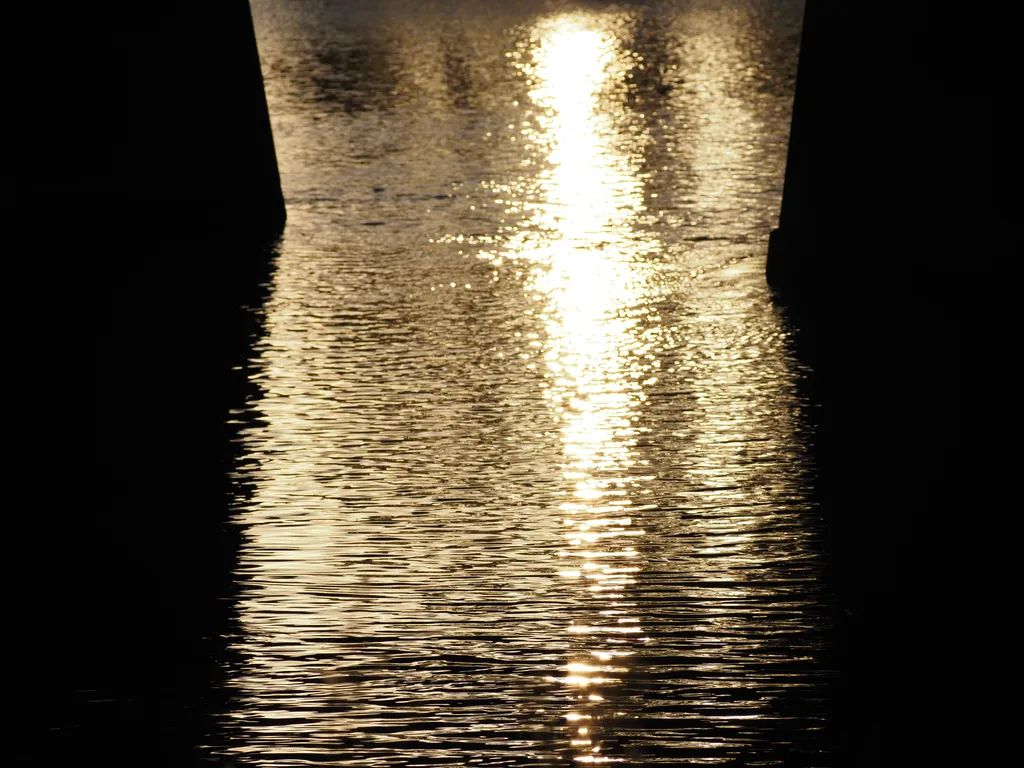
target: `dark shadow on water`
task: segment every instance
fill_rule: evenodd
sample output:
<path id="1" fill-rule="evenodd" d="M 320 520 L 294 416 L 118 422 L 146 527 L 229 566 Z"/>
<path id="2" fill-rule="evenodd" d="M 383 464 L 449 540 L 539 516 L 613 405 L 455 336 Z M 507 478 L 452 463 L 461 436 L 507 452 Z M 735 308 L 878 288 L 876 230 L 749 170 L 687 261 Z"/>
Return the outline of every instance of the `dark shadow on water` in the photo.
<path id="1" fill-rule="evenodd" d="M 816 494 L 828 530 L 829 586 L 836 596 L 838 676 L 833 716 L 838 738 L 838 766 L 938 765 L 947 766 L 1006 764 L 1012 752 L 1011 703 L 1018 696 L 1007 675 L 1013 665 L 1009 629 L 1011 546 L 1001 533 L 1005 519 L 999 484 L 1005 480 L 1006 459 L 994 438 L 1005 404 L 992 384 L 1002 351 L 989 321 L 992 316 L 972 279 L 928 272 L 911 281 L 898 280 L 863 291 L 821 286 L 819 295 L 779 303 L 795 331 L 796 353 L 812 372 L 802 385 L 820 413 L 814 447 L 819 473 Z"/>
<path id="2" fill-rule="evenodd" d="M 252 343 L 262 332 L 262 306 L 274 268 L 275 248 L 212 239 L 161 243 L 139 239 L 136 250 L 113 249 L 59 280 L 59 300 L 49 313 L 63 322 L 50 349 L 34 349 L 34 398 L 49 410 L 35 415 L 27 452 L 36 458 L 35 506 L 14 514 L 12 541 L 31 554 L 11 567 L 17 634 L 9 652 L 14 669 L 7 695 L 5 765 L 66 765 L 94 758 L 103 765 L 195 765 L 209 714 L 219 708 L 217 686 L 232 569 L 240 541 L 227 522 L 229 494 L 227 470 L 233 460 L 226 417 L 245 399 L 243 366 Z"/>

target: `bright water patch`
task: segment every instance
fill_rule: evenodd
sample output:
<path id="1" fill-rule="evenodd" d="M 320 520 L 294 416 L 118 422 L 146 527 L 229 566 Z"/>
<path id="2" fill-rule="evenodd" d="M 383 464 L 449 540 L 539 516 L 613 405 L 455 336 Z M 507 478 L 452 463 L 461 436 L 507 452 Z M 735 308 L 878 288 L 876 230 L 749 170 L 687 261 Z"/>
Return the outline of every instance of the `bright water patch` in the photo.
<path id="1" fill-rule="evenodd" d="M 798 390 L 801 371 L 762 277 L 767 234 L 777 220 L 801 6 L 739 0 L 721 3 L 541 4 L 512 13 L 497 3 L 254 5 L 290 218 L 247 374 L 256 392 L 238 413 L 235 523 L 243 530 L 227 679 L 232 704 L 210 737 L 210 754 L 251 766 L 333 765 L 827 764 L 828 618 L 808 444 L 813 415 Z"/>

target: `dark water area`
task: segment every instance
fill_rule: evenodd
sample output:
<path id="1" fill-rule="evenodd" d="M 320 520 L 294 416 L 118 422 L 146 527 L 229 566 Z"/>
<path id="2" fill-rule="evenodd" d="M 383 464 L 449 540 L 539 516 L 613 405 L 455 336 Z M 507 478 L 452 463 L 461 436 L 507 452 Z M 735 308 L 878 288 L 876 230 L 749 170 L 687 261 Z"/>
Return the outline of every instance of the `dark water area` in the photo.
<path id="1" fill-rule="evenodd" d="M 893 318 L 880 306 L 855 328 L 829 314 L 780 305 L 764 281 L 768 234 L 778 221 L 803 3 L 762 0 L 634 2 L 257 2 L 252 7 L 289 220 L 280 242 L 264 251 L 229 242 L 168 242 L 142 261 L 128 248 L 102 274 L 83 269 L 82 316 L 88 318 L 100 472 L 71 464 L 53 491 L 72 510 L 80 494 L 103 503 L 79 514 L 56 552 L 64 582 L 32 605 L 31 664 L 19 665 L 7 723 L 12 764 L 64 764 L 90 756 L 108 764 L 248 766 L 613 765 L 829 766 L 885 764 L 894 731 L 910 759 L 942 728 L 1005 729 L 1007 711 L 967 667 L 982 659 L 971 621 L 951 621 L 944 595 L 998 620 L 1003 591 L 979 594 L 944 574 L 926 587 L 906 544 L 950 551 L 947 527 L 926 536 L 892 512 L 944 494 L 917 481 L 984 466 L 984 452 L 946 451 L 936 413 L 964 394 L 942 363 L 966 332 L 925 290 Z M 941 384 L 893 399 L 884 394 L 925 372 Z M 955 764 L 988 759 L 984 744 L 959 737 Z M 153 292 L 119 292 L 127 269 Z M 963 484 L 950 483 L 947 504 L 971 504 Z M 899 467 L 912 482 L 874 476 L 878 467 Z M 1003 657 L 986 660 L 986 682 L 1003 670 Z"/>

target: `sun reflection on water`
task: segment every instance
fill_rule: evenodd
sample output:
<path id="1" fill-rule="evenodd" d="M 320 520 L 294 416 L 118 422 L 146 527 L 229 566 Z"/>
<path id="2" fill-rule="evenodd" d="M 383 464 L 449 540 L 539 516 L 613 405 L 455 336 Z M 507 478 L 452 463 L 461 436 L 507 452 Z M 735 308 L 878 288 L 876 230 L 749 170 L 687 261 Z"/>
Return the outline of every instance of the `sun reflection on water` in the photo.
<path id="1" fill-rule="evenodd" d="M 824 678 L 815 667 L 823 613 L 814 516 L 808 515 L 799 399 L 784 332 L 764 285 L 761 243 L 776 217 L 790 92 L 769 86 L 792 66 L 771 58 L 795 23 L 750 18 L 722 4 L 640 4 L 536 16 L 534 7 L 504 17 L 488 2 L 460 21 L 448 13 L 377 12 L 350 25 L 349 4 L 320 4 L 306 26 L 265 22 L 268 90 L 291 210 L 261 335 L 246 369 L 254 394 L 237 416 L 239 557 L 225 677 L 231 705 L 210 741 L 216 754 L 269 768 L 300 762 L 337 765 L 630 763 L 740 764 L 763 752 L 766 765 L 795 765 L 786 751 L 821 742 Z"/>
<path id="2" fill-rule="evenodd" d="M 532 215 L 508 237 L 505 248 L 489 258 L 520 260 L 532 264 L 526 290 L 541 300 L 540 316 L 544 324 L 545 394 L 561 431 L 567 499 L 562 505 L 566 547 L 558 552 L 560 577 L 579 581 L 587 618 L 567 626 L 574 648 L 560 676 L 549 678 L 573 689 L 574 708 L 566 714 L 575 761 L 612 762 L 620 759 L 602 754 L 601 721 L 614 716 L 613 690 L 629 671 L 629 659 L 637 644 L 647 641 L 628 594 L 638 572 L 638 540 L 644 535 L 631 510 L 633 492 L 645 479 L 634 449 L 639 431 L 634 424 L 636 408 L 645 400 L 644 383 L 654 372 L 654 357 L 642 331 L 652 292 L 645 258 L 660 245 L 635 227 L 645 212 L 641 156 L 647 133 L 632 120 L 625 104 L 625 76 L 636 63 L 624 40 L 631 21 L 627 15 L 572 12 L 543 18 L 533 27 L 528 54 L 517 57 L 519 69 L 529 84 L 534 120 L 522 131 L 528 150 L 542 161 Z"/>

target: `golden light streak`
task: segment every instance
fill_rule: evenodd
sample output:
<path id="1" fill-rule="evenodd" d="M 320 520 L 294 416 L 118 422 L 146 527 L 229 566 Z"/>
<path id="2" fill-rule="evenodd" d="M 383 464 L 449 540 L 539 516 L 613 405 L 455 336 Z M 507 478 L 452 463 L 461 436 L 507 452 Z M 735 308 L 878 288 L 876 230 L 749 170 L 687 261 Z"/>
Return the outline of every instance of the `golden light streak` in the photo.
<path id="1" fill-rule="evenodd" d="M 571 501 L 563 504 L 566 545 L 558 557 L 576 560 L 573 567 L 557 569 L 564 579 L 587 579 L 586 600 L 595 602 L 592 620 L 571 624 L 566 631 L 591 647 L 586 654 L 603 662 L 618 657 L 607 648 L 621 638 L 643 641 L 638 618 L 610 615 L 600 607 L 631 607 L 621 599 L 641 568 L 625 564 L 640 555 L 635 546 L 612 546 L 624 536 L 638 541 L 645 533 L 628 513 L 631 489 L 637 484 L 634 419 L 654 367 L 638 331 L 650 298 L 647 258 L 660 245 L 635 227 L 644 214 L 644 181 L 638 167 L 646 134 L 636 127 L 624 102 L 626 75 L 636 63 L 624 42 L 631 21 L 626 14 L 578 12 L 556 14 L 538 21 L 531 35 L 529 55 L 513 57 L 529 82 L 535 120 L 522 133 L 527 149 L 543 161 L 532 218 L 510 238 L 496 260 L 517 260 L 528 265 L 526 292 L 542 301 L 546 335 L 543 345 L 546 395 L 560 427 L 565 460 L 564 475 Z M 589 691 L 579 697 L 579 706 L 593 709 L 606 700 L 592 689 L 618 684 L 629 668 L 572 661 L 557 682 Z M 590 729 L 587 740 L 571 739 L 572 745 L 587 751 L 576 759 L 609 761 L 595 756 L 601 747 L 600 733 Z"/>

